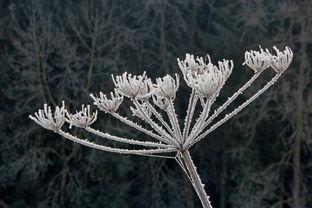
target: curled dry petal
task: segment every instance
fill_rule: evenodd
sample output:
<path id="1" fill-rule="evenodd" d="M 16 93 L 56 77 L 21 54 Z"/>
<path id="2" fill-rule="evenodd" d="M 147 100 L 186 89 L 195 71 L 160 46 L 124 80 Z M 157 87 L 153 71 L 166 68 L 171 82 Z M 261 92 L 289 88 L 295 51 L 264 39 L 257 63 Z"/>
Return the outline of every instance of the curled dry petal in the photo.
<path id="1" fill-rule="evenodd" d="M 70 122 L 70 129 L 72 125 L 79 127 L 85 128 L 89 126 L 96 121 L 97 117 L 97 111 L 94 113 L 91 112 L 90 105 L 86 105 L 88 106 L 86 108 L 83 104 L 82 106 L 82 110 L 78 112 L 75 113 L 77 114 L 71 114 L 67 112 L 66 114 L 67 116 L 66 120 L 69 124 Z"/>
<path id="2" fill-rule="evenodd" d="M 110 97 L 112 98 L 108 98 L 106 95 L 101 92 L 100 93 L 100 97 L 96 97 L 92 94 L 90 94 L 91 98 L 94 100 L 94 104 L 97 105 L 100 109 L 106 113 L 111 113 L 116 111 L 119 107 L 123 100 L 123 96 L 119 94 L 119 93 L 115 88 L 115 91 L 110 93 Z"/>
<path id="3" fill-rule="evenodd" d="M 175 74 L 176 80 L 169 75 L 164 76 L 166 77 L 156 79 L 156 84 L 154 84 L 154 95 L 158 96 L 162 98 L 170 99 L 174 99 L 174 98 L 179 87 L 179 79 L 177 74 Z"/>
<path id="4" fill-rule="evenodd" d="M 276 52 L 276 55 L 272 55 L 267 48 L 266 51 L 269 55 L 270 59 L 270 66 L 278 73 L 283 73 L 289 66 L 292 61 L 293 55 L 293 54 L 292 50 L 288 47 L 286 46 L 283 52 L 279 51 L 279 49 L 275 46 L 273 47 Z"/>
<path id="5" fill-rule="evenodd" d="M 57 132 L 60 130 L 63 125 L 65 121 L 65 116 L 66 112 L 64 100 L 62 103 L 62 107 L 56 106 L 54 113 L 52 113 L 51 107 L 46 104 L 44 104 L 44 108 L 43 109 L 39 109 L 38 112 L 35 113 L 35 116 L 31 116 L 31 115 L 28 117 L 44 128 Z"/>
<path id="6" fill-rule="evenodd" d="M 270 67 L 270 57 L 260 46 L 260 51 L 253 51 L 253 50 L 245 52 L 245 62 L 242 64 L 245 65 L 245 64 L 248 66 L 252 69 L 253 69 L 255 73 L 260 72 L 261 72 L 269 67 Z"/>
<path id="7" fill-rule="evenodd" d="M 153 89 L 151 80 L 150 79 L 146 77 L 145 72 L 141 75 L 135 75 L 129 74 L 126 72 L 119 76 L 112 76 L 113 81 L 116 87 L 121 94 L 131 99 L 135 99 L 144 100 L 148 99 L 152 94 Z"/>

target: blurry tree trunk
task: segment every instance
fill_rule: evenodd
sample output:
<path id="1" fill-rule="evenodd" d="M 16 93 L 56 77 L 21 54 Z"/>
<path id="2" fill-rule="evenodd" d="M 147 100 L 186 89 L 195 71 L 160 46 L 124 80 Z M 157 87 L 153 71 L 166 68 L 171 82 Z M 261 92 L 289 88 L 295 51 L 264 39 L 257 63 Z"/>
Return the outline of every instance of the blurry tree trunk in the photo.
<path id="1" fill-rule="evenodd" d="M 227 170 L 227 162 L 225 148 L 223 148 L 222 157 L 222 162 L 221 160 L 222 166 L 221 173 L 220 190 L 220 208 L 225 208 L 226 200 L 226 186 Z"/>
<path id="2" fill-rule="evenodd" d="M 303 92 L 305 87 L 306 79 L 304 70 L 306 69 L 306 59 L 307 61 L 306 50 L 307 44 L 305 40 L 306 33 L 303 31 L 301 35 L 301 45 L 299 61 L 298 80 L 298 84 L 297 91 L 295 94 L 296 107 L 295 116 L 295 132 L 293 152 L 293 162 L 292 160 L 293 166 L 293 208 L 302 208 L 301 197 L 301 157 L 300 159 L 301 151 L 301 142 L 303 135 L 303 97 Z M 304 21 L 301 28 L 305 28 L 305 23 Z"/>
<path id="3" fill-rule="evenodd" d="M 162 66 L 167 74 L 168 72 L 169 74 L 168 70 L 169 70 L 167 66 L 166 53 L 166 36 L 165 38 L 166 30 L 166 18 L 165 14 L 166 10 L 166 4 L 167 4 L 166 0 L 161 0 L 161 4 L 160 19 L 160 54 Z"/>
<path id="4" fill-rule="evenodd" d="M 191 40 L 190 43 L 191 48 L 193 51 L 195 47 L 194 44 L 194 39 L 196 27 L 196 0 L 193 0 L 192 3 L 192 11 L 191 15 L 192 21 L 192 28 L 190 30 L 190 37 L 191 35 L 190 40 Z"/>

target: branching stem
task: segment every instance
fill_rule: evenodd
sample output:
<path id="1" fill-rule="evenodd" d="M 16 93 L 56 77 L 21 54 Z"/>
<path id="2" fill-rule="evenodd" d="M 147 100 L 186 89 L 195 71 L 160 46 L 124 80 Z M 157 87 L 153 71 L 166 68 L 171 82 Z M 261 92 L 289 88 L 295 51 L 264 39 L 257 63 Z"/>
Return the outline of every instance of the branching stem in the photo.
<path id="1" fill-rule="evenodd" d="M 228 106 L 241 94 L 256 80 L 261 73 L 262 72 L 256 72 L 251 79 L 247 82 L 236 92 L 221 106 L 213 113 L 211 117 L 206 121 L 204 126 L 203 129 L 207 127 L 220 113 L 224 111 L 227 107 Z"/>
<path id="2" fill-rule="evenodd" d="M 191 122 L 195 108 L 195 106 L 197 102 L 198 96 L 197 98 L 196 93 L 194 89 L 192 89 L 192 92 L 190 97 L 188 106 L 187 113 L 184 124 L 183 137 L 183 143 L 185 142 L 190 128 Z"/>
<path id="3" fill-rule="evenodd" d="M 191 146 L 206 136 L 220 126 L 231 118 L 243 109 L 252 102 L 263 93 L 270 87 L 274 84 L 281 75 L 281 73 L 278 73 L 272 78 L 270 82 L 269 82 L 261 89 L 259 91 L 246 101 L 237 108 L 230 113 L 228 114 L 222 119 L 215 124 L 210 128 L 195 139 L 194 140 L 191 144 L 190 146 Z"/>

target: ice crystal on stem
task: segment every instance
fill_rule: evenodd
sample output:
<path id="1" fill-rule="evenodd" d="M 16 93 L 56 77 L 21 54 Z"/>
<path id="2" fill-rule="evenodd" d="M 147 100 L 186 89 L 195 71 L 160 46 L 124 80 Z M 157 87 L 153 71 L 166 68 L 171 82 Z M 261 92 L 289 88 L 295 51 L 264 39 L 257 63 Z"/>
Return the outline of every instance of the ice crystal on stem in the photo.
<path id="1" fill-rule="evenodd" d="M 255 73 L 251 78 L 210 115 L 210 109 L 233 69 L 233 62 L 227 60 L 219 61 L 217 66 L 212 63 L 209 54 L 205 57 L 194 57 L 194 55 L 186 54 L 185 60 L 177 59 L 180 70 L 187 85 L 192 89 L 182 131 L 174 106 L 174 102 L 179 86 L 179 78 L 175 74 L 175 79 L 169 75 L 156 79 L 156 83 L 152 83 L 151 79 L 147 77 L 145 72 L 141 75 L 133 75 L 125 72 L 120 76 L 112 76 L 115 87 L 109 98 L 101 92 L 98 97 L 90 95 L 96 105 L 104 112 L 113 116 L 122 122 L 148 136 L 157 142 L 148 141 L 144 139 L 137 139 L 123 138 L 94 129 L 90 126 L 97 120 L 97 111 L 93 114 L 89 105 L 83 105 L 81 111 L 71 115 L 63 102 L 61 107 L 56 107 L 54 113 L 47 104 L 30 118 L 42 127 L 53 131 L 70 140 L 89 147 L 105 151 L 123 154 L 132 154 L 159 157 L 171 158 L 175 159 L 187 174 L 204 208 L 212 208 L 211 202 L 205 190 L 189 152 L 190 147 L 198 142 L 242 110 L 273 85 L 289 66 L 293 57 L 291 49 L 287 47 L 282 53 L 275 46 L 276 55 L 272 55 L 267 48 L 264 52 L 260 46 L 260 51 L 246 51 L 244 64 L 251 68 Z M 275 76 L 253 95 L 231 112 L 209 127 L 208 126 L 240 95 L 269 67 L 277 72 Z M 96 144 L 87 140 L 77 137 L 61 129 L 66 120 L 72 126 L 79 127 L 89 132 L 106 139 L 140 147 L 135 149 L 114 148 Z M 129 107 L 133 114 L 148 124 L 148 127 L 142 126 L 116 112 L 123 101 L 124 97 L 129 98 L 133 103 L 135 107 Z M 198 107 L 202 111 L 198 114 L 193 114 Z M 193 115 L 199 115 L 196 119 Z M 174 158 L 172 153 L 176 154 Z"/>

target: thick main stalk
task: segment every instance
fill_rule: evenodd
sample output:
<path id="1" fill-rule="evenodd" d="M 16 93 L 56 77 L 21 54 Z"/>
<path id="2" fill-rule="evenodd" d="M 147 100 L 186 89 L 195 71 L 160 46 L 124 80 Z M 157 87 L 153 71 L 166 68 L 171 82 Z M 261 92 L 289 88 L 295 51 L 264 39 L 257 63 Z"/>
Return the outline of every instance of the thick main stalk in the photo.
<path id="1" fill-rule="evenodd" d="M 182 156 L 187 169 L 190 176 L 191 181 L 194 188 L 195 189 L 203 207 L 204 208 L 212 208 L 211 201 L 210 203 L 209 198 L 206 193 L 204 188 L 204 184 L 202 184 L 201 180 L 197 172 L 196 167 L 193 162 L 189 152 L 188 150 L 185 150 L 181 151 Z"/>

